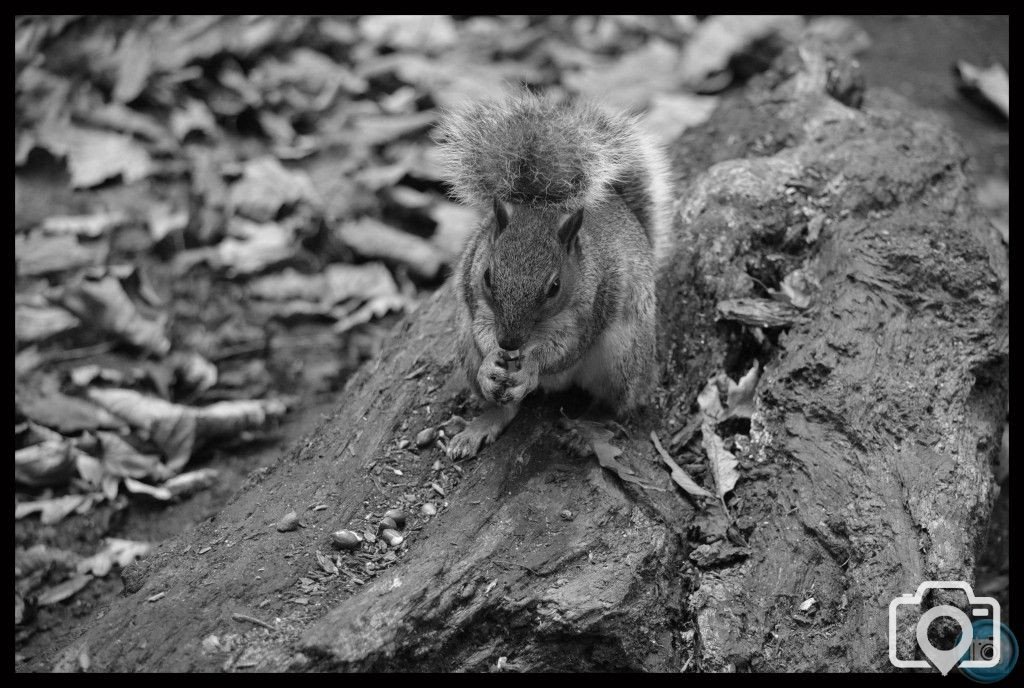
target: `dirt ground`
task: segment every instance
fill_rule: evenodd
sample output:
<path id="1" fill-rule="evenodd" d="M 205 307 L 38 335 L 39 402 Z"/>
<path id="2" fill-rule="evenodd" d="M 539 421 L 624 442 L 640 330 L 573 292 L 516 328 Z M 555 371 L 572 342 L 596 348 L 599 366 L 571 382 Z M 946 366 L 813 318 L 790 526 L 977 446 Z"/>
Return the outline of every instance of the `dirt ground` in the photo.
<path id="1" fill-rule="evenodd" d="M 56 525 L 44 526 L 34 519 L 16 521 L 15 546 L 27 547 L 41 543 L 89 556 L 106 536 L 158 543 L 216 515 L 251 473 L 273 465 L 281 455 L 327 420 L 350 369 L 327 366 L 335 376 L 312 389 L 307 380 L 315 378 L 319 360 L 337 358 L 337 352 L 323 339 L 314 339 L 301 354 L 307 372 L 289 370 L 287 365 L 269 366 L 275 388 L 297 396 L 295 405 L 274 430 L 246 443 L 212 448 L 192 460 L 195 467 L 213 467 L 221 472 L 215 487 L 171 504 L 133 499 L 126 508 L 115 508 L 106 502 L 85 514 L 75 514 Z M 999 17 L 856 17 L 874 43 L 860 58 L 869 88 L 888 87 L 945 116 L 972 156 L 978 181 L 991 177 L 1009 179 L 1008 124 L 956 92 L 950 64 L 960 58 L 983 66 L 994 59 L 1009 67 L 1009 20 Z M 117 575 L 98 578 L 67 602 L 39 608 L 33 620 L 15 629 L 15 670 L 21 672 L 51 671 L 65 646 L 95 619 L 101 618 L 108 603 L 122 592 L 122 582 Z M 1008 566 L 1008 490 L 1003 489 L 997 499 L 985 551 L 979 562 L 977 591 L 999 597 L 1006 619 L 1009 615 Z M 32 212 L 31 191 L 25 202 L 24 212 Z M 437 285 L 428 281 L 417 284 L 427 289 Z"/>

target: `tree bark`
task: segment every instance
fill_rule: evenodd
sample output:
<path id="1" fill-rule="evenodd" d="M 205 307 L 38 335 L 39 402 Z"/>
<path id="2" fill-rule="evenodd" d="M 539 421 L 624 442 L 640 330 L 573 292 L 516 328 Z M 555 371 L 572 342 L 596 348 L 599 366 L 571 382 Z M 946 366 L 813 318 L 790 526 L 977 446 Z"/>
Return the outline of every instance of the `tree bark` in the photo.
<path id="1" fill-rule="evenodd" d="M 628 482 L 561 447 L 560 398 L 530 402 L 498 442 L 456 469 L 437 448 L 399 449 L 398 441 L 475 410 L 456 363 L 453 297 L 447 285 L 396 329 L 379 358 L 350 379 L 331 418 L 271 469 L 254 477 L 218 516 L 160 547 L 148 561 L 125 573 L 127 594 L 83 638 L 95 667 L 113 670 L 202 670 L 250 666 L 266 670 L 488 670 L 499 665 L 518 670 L 889 670 L 885 621 L 889 600 L 928 579 L 972 580 L 974 559 L 992 503 L 992 472 L 1007 395 L 1008 317 L 1003 248 L 972 200 L 963 153 L 947 129 L 892 97 L 869 93 L 861 110 L 852 64 L 806 47 L 790 53 L 739 98 L 724 104 L 708 124 L 686 133 L 673 149 L 679 191 L 677 251 L 661 282 L 662 387 L 651 409 L 629 424 L 619 460 L 649 486 Z M 737 378 L 756 358 L 763 367 L 753 420 L 733 426 L 741 477 L 731 499 L 732 528 L 716 504 L 701 510 L 673 484 L 648 439 L 651 430 L 694 455 L 701 442 L 688 438 L 697 392 L 722 368 Z M 315 552 L 331 553 L 330 532 L 374 526 L 385 510 L 401 506 L 412 514 L 401 550 L 367 570 L 368 555 L 341 554 L 342 574 L 325 578 L 302 605 L 296 584 L 319 568 Z M 723 299 L 766 296 L 791 269 L 802 267 L 821 282 L 811 306 L 791 328 L 761 330 L 716 319 L 716 305 Z M 271 524 L 294 508 L 306 527 L 280 534 Z M 227 652 L 201 643 L 209 634 L 234 638 Z M 429 520 L 415 507 L 431 498 L 444 507 Z M 237 612 L 266 620 L 275 631 L 232 619 Z M 817 614 L 796 614 L 800 602 L 815 597 Z"/>

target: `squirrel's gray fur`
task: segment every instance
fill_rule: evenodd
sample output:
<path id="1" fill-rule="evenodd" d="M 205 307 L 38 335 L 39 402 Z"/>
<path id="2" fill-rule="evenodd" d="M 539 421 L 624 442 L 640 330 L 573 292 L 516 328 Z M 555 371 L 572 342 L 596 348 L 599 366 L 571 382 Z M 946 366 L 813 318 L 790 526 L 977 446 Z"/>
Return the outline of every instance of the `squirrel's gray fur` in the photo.
<path id="1" fill-rule="evenodd" d="M 656 363 L 656 272 L 668 249 L 671 209 L 667 163 L 663 153 L 640 129 L 635 118 L 607 114 L 591 105 L 566 105 L 524 93 L 500 102 L 479 103 L 446 114 L 438 133 L 454 194 L 465 202 L 488 211 L 480 229 L 468 239 L 455 273 L 465 370 L 472 389 L 490 403 L 488 409 L 450 442 L 449 451 L 456 456 L 472 456 L 483 443 L 494 440 L 515 414 L 523 397 L 538 387 L 554 391 L 576 384 L 621 415 L 645 403 L 654 382 Z M 522 370 L 508 369 L 505 349 L 522 350 Z"/>

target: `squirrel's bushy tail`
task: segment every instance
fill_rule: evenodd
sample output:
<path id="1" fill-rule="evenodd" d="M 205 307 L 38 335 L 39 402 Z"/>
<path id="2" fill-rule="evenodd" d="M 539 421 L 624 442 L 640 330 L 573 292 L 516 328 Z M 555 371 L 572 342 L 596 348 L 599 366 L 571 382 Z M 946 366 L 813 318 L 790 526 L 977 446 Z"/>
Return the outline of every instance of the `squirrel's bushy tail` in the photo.
<path id="1" fill-rule="evenodd" d="M 436 132 L 454 195 L 465 203 L 487 207 L 496 199 L 509 203 L 571 212 L 584 207 L 595 208 L 617 192 L 638 218 L 650 238 L 656 256 L 663 257 L 667 250 L 671 221 L 671 199 L 668 162 L 659 146 L 641 129 L 635 117 L 609 114 L 590 104 L 563 104 L 525 92 L 503 100 L 480 102 L 446 112 Z"/>

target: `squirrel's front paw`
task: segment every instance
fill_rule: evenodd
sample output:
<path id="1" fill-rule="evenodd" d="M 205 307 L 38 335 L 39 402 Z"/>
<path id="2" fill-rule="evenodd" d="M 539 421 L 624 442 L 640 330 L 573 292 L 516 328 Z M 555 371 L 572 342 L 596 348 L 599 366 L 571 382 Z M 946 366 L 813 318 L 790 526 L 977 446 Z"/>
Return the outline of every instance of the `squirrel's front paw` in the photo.
<path id="1" fill-rule="evenodd" d="M 537 388 L 539 380 L 539 367 L 534 359 L 524 359 L 519 370 L 509 370 L 507 361 L 503 357 L 500 349 L 487 356 L 479 368 L 477 380 L 484 398 L 489 401 L 501 405 L 520 402 L 524 397 Z"/>
<path id="2" fill-rule="evenodd" d="M 537 388 L 539 383 L 539 367 L 534 359 L 524 359 L 521 369 L 507 374 L 509 385 L 505 392 L 503 403 L 518 403 Z"/>

